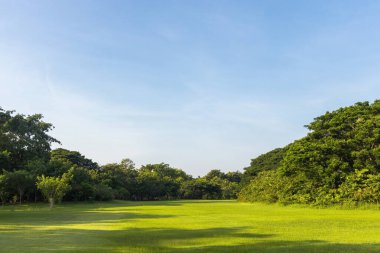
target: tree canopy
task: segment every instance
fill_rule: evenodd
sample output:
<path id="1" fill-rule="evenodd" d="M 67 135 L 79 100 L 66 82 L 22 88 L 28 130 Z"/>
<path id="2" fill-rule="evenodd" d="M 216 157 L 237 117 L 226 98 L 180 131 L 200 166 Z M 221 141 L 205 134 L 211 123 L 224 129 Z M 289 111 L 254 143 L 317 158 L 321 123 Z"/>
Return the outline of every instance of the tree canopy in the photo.
<path id="1" fill-rule="evenodd" d="M 51 144 L 60 142 L 48 134 L 54 125 L 44 122 L 41 114 L 25 115 L 0 109 L 0 199 L 3 204 L 27 201 L 38 201 L 43 199 L 71 201 L 102 200 L 157 200 L 180 199 L 232 199 L 239 196 L 240 200 L 290 203 L 327 204 L 342 203 L 357 204 L 362 202 L 369 203 L 378 203 L 380 199 L 380 100 L 371 103 L 363 102 L 326 113 L 316 118 L 306 126 L 310 132 L 304 137 L 282 148 L 278 148 L 251 160 L 250 166 L 246 167 L 243 173 L 236 171 L 226 173 L 216 169 L 209 171 L 205 176 L 194 178 L 182 170 L 165 163 L 147 164 L 137 168 L 131 159 L 124 159 L 119 163 L 100 165 L 77 151 L 73 151 L 62 148 L 51 150 Z"/>
<path id="2" fill-rule="evenodd" d="M 51 144 L 60 142 L 47 133 L 54 127 L 51 123 L 44 122 L 41 114 L 27 115 L 17 114 L 13 111 L 6 111 L 0 108 L 0 198 L 2 203 L 29 201 L 48 200 L 52 207 L 55 201 L 63 200 L 67 201 L 108 200 L 116 199 L 125 200 L 151 200 L 193 198 L 235 198 L 240 187 L 241 173 L 236 172 L 224 173 L 218 170 L 213 170 L 203 178 L 194 178 L 182 170 L 171 166 L 165 163 L 149 164 L 137 168 L 131 159 L 124 159 L 119 163 L 113 163 L 101 165 L 86 157 L 77 151 L 73 151 L 62 148 L 51 150 Z"/>
<path id="3" fill-rule="evenodd" d="M 252 180 L 250 185 L 241 192 L 241 199 L 256 199 L 253 195 L 261 194 L 265 196 L 268 191 L 272 191 L 268 185 L 260 188 L 259 185 L 263 185 L 265 180 L 269 182 L 276 178 L 273 184 L 280 185 L 274 199 L 268 197 L 268 201 L 275 201 L 305 203 L 326 204 L 348 202 L 376 202 L 380 200 L 379 184 L 378 180 L 380 171 L 380 101 L 378 100 L 371 104 L 367 102 L 357 103 L 352 106 L 342 108 L 315 118 L 313 122 L 306 126 L 310 131 L 305 137 L 289 145 L 280 159 L 277 167 L 274 172 L 263 174 Z M 246 169 L 246 173 L 255 176 L 251 167 Z M 269 161 L 272 161 L 268 152 Z"/>
<path id="4" fill-rule="evenodd" d="M 42 114 L 35 114 L 26 116 L 22 114 L 17 114 L 13 111 L 5 111 L 0 106 L 0 167 L 6 170 L 14 170 L 21 169 L 28 161 L 38 159 L 48 159 L 52 143 L 59 143 L 59 141 L 49 135 L 48 132 L 53 128 L 52 124 L 44 122 Z"/>

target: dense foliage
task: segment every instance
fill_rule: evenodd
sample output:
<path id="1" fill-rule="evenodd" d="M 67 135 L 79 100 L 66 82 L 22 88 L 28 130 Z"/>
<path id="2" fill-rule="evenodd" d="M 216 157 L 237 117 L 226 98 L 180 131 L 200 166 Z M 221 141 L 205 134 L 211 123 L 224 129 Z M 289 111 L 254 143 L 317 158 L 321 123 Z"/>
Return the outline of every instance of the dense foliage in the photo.
<path id="1" fill-rule="evenodd" d="M 28 116 L 0 109 L 0 199 L 2 204 L 29 201 L 49 200 L 53 203 L 60 200 L 69 201 L 108 200 L 116 199 L 127 200 L 211 199 L 232 199 L 238 197 L 244 201 L 256 201 L 290 203 L 301 203 L 325 205 L 339 203 L 357 204 L 362 202 L 369 203 L 378 203 L 380 199 L 380 100 L 373 103 L 363 102 L 322 115 L 306 126 L 310 131 L 305 137 L 292 143 L 285 147 L 276 149 L 251 160 L 250 166 L 246 168 L 244 174 L 237 172 L 224 173 L 219 170 L 212 170 L 203 177 L 194 178 L 183 171 L 164 163 L 156 164 L 148 164 L 137 168 L 131 160 L 125 159 L 118 163 L 100 165 L 76 151 L 67 150 L 62 148 L 51 150 L 51 144 L 60 142 L 47 133 L 53 128 L 52 124 L 44 122 L 42 115 L 38 114 Z"/>
<path id="2" fill-rule="evenodd" d="M 277 166 L 273 166 L 267 170 L 254 175 L 251 168 L 246 169 L 246 174 L 251 175 L 250 184 L 245 187 L 240 194 L 240 199 L 250 201 L 265 201 L 269 202 L 325 204 L 342 203 L 352 203 L 356 204 L 361 202 L 378 203 L 380 199 L 380 100 L 371 104 L 367 102 L 357 104 L 329 112 L 317 118 L 306 127 L 311 131 L 307 136 L 289 145 Z M 270 159 L 267 163 L 277 163 L 276 159 L 269 155 Z"/>
<path id="3" fill-rule="evenodd" d="M 244 168 L 244 176 L 243 180 L 247 183 L 246 181 L 249 181 L 253 177 L 257 176 L 260 172 L 277 169 L 279 166 L 281 161 L 282 161 L 287 149 L 287 147 L 283 148 L 277 148 L 267 153 L 261 155 L 254 159 L 252 159 L 249 167 Z"/>
<path id="4" fill-rule="evenodd" d="M 26 116 L 21 114 L 17 114 L 13 111 L 5 111 L 0 108 L 0 199 L 2 203 L 13 203 L 25 201 L 36 201 L 44 199 L 48 200 L 51 205 L 62 199 L 67 201 L 108 200 L 116 199 L 125 200 L 163 200 L 188 198 L 193 199 L 227 199 L 236 198 L 240 188 L 240 182 L 243 175 L 239 172 L 232 172 L 224 173 L 218 170 L 213 170 L 204 177 L 194 178 L 183 171 L 163 163 L 146 165 L 136 168 L 134 163 L 127 158 L 118 163 L 108 164 L 101 166 L 76 151 L 72 151 L 60 148 L 51 151 L 51 144 L 60 142 L 47 134 L 54 127 L 49 123 L 44 122 L 40 114 Z"/>

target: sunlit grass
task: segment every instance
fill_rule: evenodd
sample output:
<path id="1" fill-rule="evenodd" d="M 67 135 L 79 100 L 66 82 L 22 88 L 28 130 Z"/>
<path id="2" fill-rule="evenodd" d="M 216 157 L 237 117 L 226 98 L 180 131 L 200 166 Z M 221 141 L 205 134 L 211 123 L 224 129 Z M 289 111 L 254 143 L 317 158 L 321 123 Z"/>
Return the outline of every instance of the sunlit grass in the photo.
<path id="1" fill-rule="evenodd" d="M 233 201 L 169 201 L 167 202 L 125 202 L 64 204 L 49 211 L 48 204 L 29 205 L 13 207 L 9 206 L 0 208 L 0 252 L 165 252 L 169 253 L 208 252 L 262 252 L 266 253 L 299 252 L 335 252 L 354 253 L 380 252 L 380 210 L 352 210 L 318 209 L 299 207 L 286 207 L 274 205 L 240 203 Z"/>

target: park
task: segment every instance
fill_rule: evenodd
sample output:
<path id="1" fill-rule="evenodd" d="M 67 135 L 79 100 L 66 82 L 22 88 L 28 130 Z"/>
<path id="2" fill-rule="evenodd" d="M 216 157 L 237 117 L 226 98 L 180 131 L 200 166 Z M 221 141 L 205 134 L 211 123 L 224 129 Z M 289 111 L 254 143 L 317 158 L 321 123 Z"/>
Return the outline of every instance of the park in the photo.
<path id="1" fill-rule="evenodd" d="M 0 0 L 0 253 L 306 253 L 380 253 L 380 0 L 324 0 L 316 1 L 294 0 L 182 0 L 55 0 Z"/>
<path id="2" fill-rule="evenodd" d="M 318 253 L 371 253 L 380 252 L 380 239 L 379 235 L 380 211 L 374 207 L 367 210 L 330 208 L 319 209 L 302 206 L 284 206 L 272 204 L 246 203 L 224 200 L 189 200 L 185 201 L 156 201 L 134 202 L 125 201 L 82 203 L 65 203 L 52 210 L 45 204 L 0 207 L 0 236 L 1 252 L 23 252 L 27 253 L 48 252 L 129 252 L 146 253 L 150 252 L 181 253 L 199 252 L 212 253 L 234 252 L 291 253 L 311 252 Z"/>

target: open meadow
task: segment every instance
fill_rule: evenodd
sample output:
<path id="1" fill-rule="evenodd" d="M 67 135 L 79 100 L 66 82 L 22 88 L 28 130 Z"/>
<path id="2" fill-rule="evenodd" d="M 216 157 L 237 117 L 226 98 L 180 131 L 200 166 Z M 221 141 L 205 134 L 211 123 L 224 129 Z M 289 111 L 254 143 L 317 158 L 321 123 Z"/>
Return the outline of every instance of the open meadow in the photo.
<path id="1" fill-rule="evenodd" d="M 44 204 L 17 206 L 8 206 L 0 208 L 0 252 L 115 252 L 164 252 L 169 253 L 208 252 L 237 252 L 287 253 L 308 252 L 320 253 L 324 252 L 365 253 L 380 252 L 380 210 L 350 210 L 318 209 L 299 207 L 243 203 L 232 201 L 168 201 L 146 202 L 118 202 L 65 204 L 57 206 L 51 210 Z"/>

